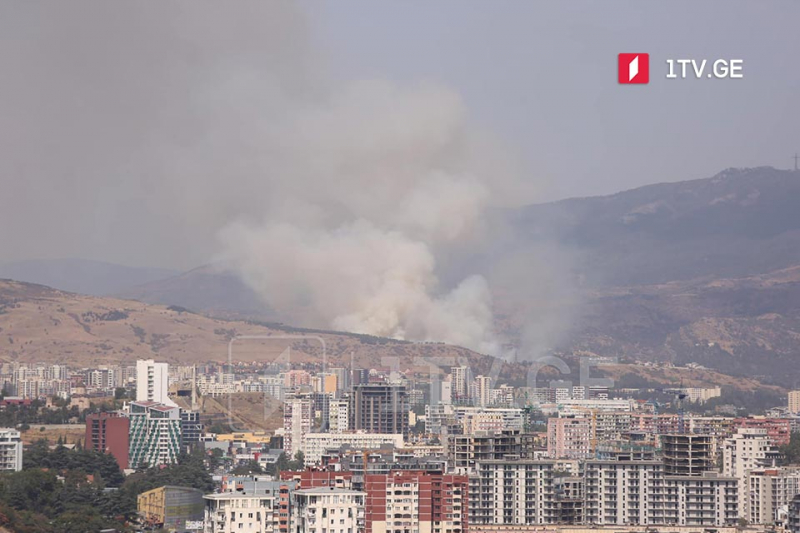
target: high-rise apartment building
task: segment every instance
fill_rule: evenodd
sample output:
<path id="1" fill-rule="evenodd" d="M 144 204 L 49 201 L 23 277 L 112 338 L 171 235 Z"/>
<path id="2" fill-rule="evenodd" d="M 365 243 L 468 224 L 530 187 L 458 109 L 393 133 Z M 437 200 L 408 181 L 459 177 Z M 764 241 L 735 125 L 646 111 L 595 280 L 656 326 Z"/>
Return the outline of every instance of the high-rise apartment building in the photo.
<path id="1" fill-rule="evenodd" d="M 351 375 L 351 385 L 354 386 L 369 383 L 369 369 L 359 368 L 361 369 L 353 369 Z"/>
<path id="2" fill-rule="evenodd" d="M 342 399 L 338 400 L 332 400 L 329 402 L 328 417 L 328 430 L 332 433 L 338 433 L 346 431 L 349 429 L 349 413 L 350 403 L 348 399 Z"/>
<path id="3" fill-rule="evenodd" d="M 688 476 L 701 476 L 705 472 L 715 469 L 714 454 L 714 437 L 710 435 L 682 434 L 661 435 L 664 469 L 665 475 Z"/>
<path id="4" fill-rule="evenodd" d="M 251 492 L 226 491 L 219 493 L 204 495 L 205 508 L 204 533 L 259 533 L 280 531 L 276 509 L 276 499 L 274 495 L 268 493 L 258 494 Z"/>
<path id="5" fill-rule="evenodd" d="M 181 431 L 181 444 L 184 448 L 195 444 L 199 442 L 203 431 L 203 425 L 200 419 L 200 413 L 195 411 L 191 411 L 180 409 Z"/>
<path id="6" fill-rule="evenodd" d="M 367 474 L 363 486 L 366 493 L 366 533 L 403 533 L 410 532 L 451 533 L 455 532 L 468 533 L 469 497 L 469 482 L 466 476 L 451 475 L 421 471 L 394 471 L 388 474 Z"/>
<path id="7" fill-rule="evenodd" d="M 519 460 L 505 459 L 478 462 L 475 466 L 475 475 L 470 476 L 469 499 L 469 523 L 477 525 L 539 525 L 557 523 L 556 509 L 548 503 L 555 501 L 555 490 L 553 480 L 553 473 L 556 469 L 556 461 Z"/>
<path id="8" fill-rule="evenodd" d="M 793 533 L 800 533 L 800 494 L 797 494 L 791 501 L 788 508 L 788 514 L 786 526 L 787 530 Z"/>
<path id="9" fill-rule="evenodd" d="M 129 410 L 127 414 L 130 420 L 129 437 L 129 467 L 134 469 L 144 464 L 151 466 L 174 463 L 180 454 L 181 438 L 181 420 L 179 408 L 152 402 L 137 402 L 129 403 Z"/>
<path id="10" fill-rule="evenodd" d="M 516 431 L 503 431 L 499 432 L 478 432 L 470 434 L 464 434 L 448 435 L 446 440 L 448 458 L 457 473 L 473 473 L 477 463 L 493 460 L 501 460 L 511 456 L 520 456 L 522 452 L 522 435 Z"/>
<path id="11" fill-rule="evenodd" d="M 284 403 L 284 451 L 291 458 L 302 449 L 305 437 L 311 430 L 313 415 L 313 404 L 312 399 L 305 397 L 288 398 Z"/>
<path id="12" fill-rule="evenodd" d="M 740 428 L 734 435 L 723 442 L 723 461 L 722 474 L 736 478 L 739 482 L 739 499 L 740 503 L 739 518 L 745 518 L 750 515 L 747 476 L 751 470 L 768 466 L 773 466 L 779 455 L 777 448 L 771 442 L 766 429 L 754 428 Z"/>
<path id="13" fill-rule="evenodd" d="M 136 393 L 136 401 L 142 402 L 144 401 L 155 402 L 171 406 L 177 405 L 168 397 L 169 381 L 169 367 L 168 363 L 158 362 L 151 360 L 138 360 L 136 367 L 137 384 Z"/>
<path id="14" fill-rule="evenodd" d="M 333 395 L 337 393 L 338 387 L 338 379 L 337 375 L 331 372 L 332 373 L 321 373 L 312 378 L 313 392 Z"/>
<path id="15" fill-rule="evenodd" d="M 800 413 L 800 390 L 796 390 L 788 392 L 788 411 L 793 414 Z"/>
<path id="16" fill-rule="evenodd" d="M 455 400 L 462 400 L 468 398 L 469 388 L 469 368 L 465 366 L 451 367 L 451 373 L 452 393 Z"/>
<path id="17" fill-rule="evenodd" d="M 663 463 L 655 460 L 627 461 L 588 460 L 584 466 L 586 504 L 584 520 L 588 523 L 607 525 L 663 525 L 672 524 L 684 526 L 729 526 L 737 522 L 736 510 L 738 506 L 737 481 L 733 478 L 706 471 L 700 475 L 672 476 L 665 475 Z"/>
<path id="18" fill-rule="evenodd" d="M 438 387 L 438 393 L 439 403 L 445 405 L 449 405 L 453 403 L 453 392 L 452 381 L 446 379 L 439 382 Z"/>
<path id="19" fill-rule="evenodd" d="M 792 429 L 792 420 L 785 418 L 774 418 L 762 416 L 750 416 L 748 417 L 738 418 L 733 421 L 733 427 L 737 430 L 741 428 L 747 428 L 762 429 L 766 430 L 766 434 L 773 445 L 778 447 L 788 445 L 790 441 Z"/>
<path id="20" fill-rule="evenodd" d="M 351 421 L 350 427 L 356 430 L 362 430 L 374 433 L 391 434 L 401 434 L 407 438 L 409 430 L 409 403 L 405 385 L 382 383 L 380 384 L 362 384 L 354 387 L 354 392 L 351 398 L 351 407 L 350 411 Z"/>
<path id="21" fill-rule="evenodd" d="M 334 368 L 330 368 L 329 371 L 336 376 L 336 380 L 337 392 L 344 392 L 349 390 L 351 386 L 351 373 L 349 369 L 341 367 Z"/>
<path id="22" fill-rule="evenodd" d="M 681 526 L 730 527 L 738 524 L 738 509 L 740 508 L 738 496 L 738 480 L 731 477 L 721 476 L 715 472 L 704 472 L 699 476 L 663 476 L 663 490 L 654 487 L 652 498 L 648 498 L 647 503 L 653 517 L 648 523 L 673 524 Z"/>
<path id="23" fill-rule="evenodd" d="M 259 516 L 257 509 L 255 518 L 264 533 L 290 533 L 290 493 L 298 488 L 302 488 L 298 482 L 283 475 L 288 474 L 306 475 L 307 471 L 301 473 L 289 472 L 282 472 L 282 480 L 266 480 L 259 476 L 223 476 L 220 493 L 233 493 L 241 495 L 257 495 L 274 498 L 270 505 L 268 500 L 261 500 L 261 507 L 266 516 Z M 229 514 L 224 511 L 214 519 L 225 518 L 230 518 L 230 524 L 236 532 L 240 526 L 235 519 L 250 519 L 249 512 L 234 517 L 235 513 L 231 512 L 229 517 L 224 515 Z M 241 500 L 232 502 L 237 510 L 244 503 L 253 504 L 256 500 Z M 217 510 L 222 510 L 228 505 L 222 504 L 216 504 Z M 242 522 L 241 529 L 245 529 L 246 523 Z M 206 524 L 207 529 L 210 524 Z"/>
<path id="24" fill-rule="evenodd" d="M 586 417 L 568 418 L 548 418 L 548 433 L 547 446 L 548 456 L 553 459 L 580 459 L 592 457 L 595 453 L 596 441 L 594 419 Z"/>
<path id="25" fill-rule="evenodd" d="M 606 461 L 592 460 L 586 462 L 584 475 L 586 500 L 584 509 L 585 519 L 588 523 L 624 525 L 638 524 L 643 525 L 653 523 L 656 518 L 652 513 L 652 506 L 648 504 L 648 498 L 653 496 L 652 479 L 663 475 L 663 464 L 659 461 Z"/>
<path id="26" fill-rule="evenodd" d="M 781 468 L 767 468 L 751 470 L 746 477 L 748 505 L 747 503 L 748 513 L 746 517 L 750 524 L 775 524 L 779 519 L 779 514 L 781 510 L 788 507 L 796 495 L 800 494 L 800 467 L 783 467 Z"/>
<path id="27" fill-rule="evenodd" d="M 0 428 L 0 471 L 19 471 L 22 469 L 23 447 L 19 430 L 8 428 Z"/>
<path id="28" fill-rule="evenodd" d="M 345 446 L 357 450 L 372 450 L 377 449 L 384 445 L 393 445 L 396 449 L 402 447 L 404 443 L 402 434 L 382 434 L 359 431 L 355 432 L 325 433 L 307 433 L 304 437 L 302 445 L 299 449 L 303 452 L 306 465 L 310 466 L 320 462 L 324 453 L 329 450 L 335 450 Z"/>
<path id="29" fill-rule="evenodd" d="M 89 449 L 103 453 L 109 453 L 115 458 L 121 469 L 127 469 L 129 461 L 129 439 L 130 419 L 118 412 L 103 412 L 86 415 L 85 441 L 84 446 Z"/>
<path id="30" fill-rule="evenodd" d="M 476 376 L 475 381 L 475 400 L 478 406 L 484 407 L 490 404 L 491 398 L 490 394 L 491 392 L 491 378 L 488 376 Z"/>
<path id="31" fill-rule="evenodd" d="M 295 490 L 292 496 L 291 514 L 292 532 L 297 533 L 321 533 L 324 529 L 326 533 L 365 533 L 365 513 L 364 509 L 366 493 L 347 489 L 327 487 Z"/>
<path id="32" fill-rule="evenodd" d="M 730 526 L 737 524 L 738 492 L 736 479 L 709 472 L 696 476 L 666 476 L 662 462 L 654 460 L 590 460 L 572 464 L 578 471 L 566 472 L 562 460 L 508 460 L 479 462 L 476 466 L 477 475 L 470 477 L 470 524 L 487 525 L 541 525 L 580 522 L 597 526 L 642 526 L 671 525 L 713 527 Z"/>

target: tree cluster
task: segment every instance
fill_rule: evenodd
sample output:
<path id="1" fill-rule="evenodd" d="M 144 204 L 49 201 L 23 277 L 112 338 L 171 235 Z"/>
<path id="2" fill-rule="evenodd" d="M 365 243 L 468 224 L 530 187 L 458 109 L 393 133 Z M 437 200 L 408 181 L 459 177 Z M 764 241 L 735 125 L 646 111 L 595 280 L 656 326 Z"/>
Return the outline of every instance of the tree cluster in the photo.
<path id="1" fill-rule="evenodd" d="M 20 405 L 10 404 L 0 411 L 0 427 L 16 427 L 20 425 L 53 424 L 64 424 L 69 423 L 71 419 L 85 420 L 85 413 L 82 413 L 77 406 L 70 407 L 66 406 L 63 402 L 55 408 L 47 408 L 42 400 L 34 400 L 28 405 Z"/>
<path id="2" fill-rule="evenodd" d="M 793 465 L 800 464 L 800 433 L 793 432 L 791 435 L 789 444 L 780 447 L 781 461 L 786 465 Z"/>
<path id="3" fill-rule="evenodd" d="M 47 441 L 39 441 L 30 446 L 25 455 L 22 471 L 0 474 L 0 525 L 18 533 L 82 533 L 110 528 L 122 531 L 136 531 L 137 520 L 137 496 L 143 492 L 166 485 L 174 485 L 196 488 L 205 492 L 213 492 L 214 484 L 206 465 L 208 459 L 201 449 L 181 456 L 177 464 L 151 468 L 145 467 L 125 478 L 112 456 L 93 451 L 57 446 L 50 451 Z"/>

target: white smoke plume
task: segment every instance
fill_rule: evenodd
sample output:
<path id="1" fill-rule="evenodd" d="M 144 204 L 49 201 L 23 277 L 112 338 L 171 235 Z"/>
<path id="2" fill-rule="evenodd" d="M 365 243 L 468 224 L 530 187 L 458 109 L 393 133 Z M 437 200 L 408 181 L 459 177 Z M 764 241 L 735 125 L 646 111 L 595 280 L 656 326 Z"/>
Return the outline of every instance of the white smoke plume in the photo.
<path id="1" fill-rule="evenodd" d="M 266 216 L 258 222 L 238 221 L 221 231 L 227 259 L 275 308 L 296 310 L 295 321 L 355 332 L 406 339 L 440 341 L 466 346 L 487 353 L 499 353 L 499 344 L 494 332 L 491 293 L 484 277 L 470 276 L 448 290 L 437 279 L 437 256 L 475 241 L 487 208 L 498 199 L 492 191 L 505 191 L 508 179 L 501 164 L 494 175 L 487 172 L 494 157 L 491 146 L 470 130 L 461 101 L 455 93 L 432 84 L 403 89 L 382 81 L 354 82 L 326 99 L 287 117 L 286 122 L 272 127 L 279 137 L 269 140 L 279 159 L 268 179 L 274 180 Z"/>
<path id="2" fill-rule="evenodd" d="M 340 82 L 325 74 L 332 64 L 317 44 L 300 4 L 244 0 L 231 4 L 213 1 L 109 3 L 101 0 L 11 2 L 0 4 L 0 71 L 6 74 L 0 88 L 0 139 L 5 149 L 0 168 L 10 194 L 0 195 L 0 226 L 25 230 L 0 232 L 0 246 L 6 260 L 39 257 L 82 257 L 132 265 L 157 265 L 186 270 L 222 258 L 289 323 L 420 340 L 445 341 L 496 354 L 498 349 L 489 286 L 469 261 L 473 250 L 487 249 L 487 213 L 492 207 L 530 202 L 534 197 L 520 193 L 514 162 L 490 136 L 472 123 L 459 94 L 436 83 L 396 83 L 378 80 Z M 521 283 L 539 283 L 533 275 Z"/>

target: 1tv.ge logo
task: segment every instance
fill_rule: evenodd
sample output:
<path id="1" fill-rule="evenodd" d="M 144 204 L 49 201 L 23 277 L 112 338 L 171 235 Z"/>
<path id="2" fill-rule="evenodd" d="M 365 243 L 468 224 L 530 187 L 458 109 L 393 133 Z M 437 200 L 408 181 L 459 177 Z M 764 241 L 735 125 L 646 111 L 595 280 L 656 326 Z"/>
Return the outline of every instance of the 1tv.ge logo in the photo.
<path id="1" fill-rule="evenodd" d="M 744 59 L 718 59 L 714 60 L 702 59 L 666 59 L 667 69 L 666 79 L 744 79 L 743 69 L 744 65 Z M 623 84 L 649 84 L 649 53 L 620 53 L 618 57 L 618 83 Z"/>
<path id="2" fill-rule="evenodd" d="M 649 54 L 645 53 L 621 53 L 618 57 L 618 80 L 620 84 L 645 84 L 649 83 Z"/>

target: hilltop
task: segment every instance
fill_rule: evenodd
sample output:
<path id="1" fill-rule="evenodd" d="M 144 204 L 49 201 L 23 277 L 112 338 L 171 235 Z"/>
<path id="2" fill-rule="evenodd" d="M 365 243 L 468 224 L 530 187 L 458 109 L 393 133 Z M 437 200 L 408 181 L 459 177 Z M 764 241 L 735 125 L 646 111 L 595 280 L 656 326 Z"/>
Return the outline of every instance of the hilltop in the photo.
<path id="1" fill-rule="evenodd" d="M 800 172 L 760 167 L 747 169 L 729 169 L 709 178 L 650 185 L 606 196 L 568 199 L 558 202 L 529 206 L 507 214 L 522 241 L 532 241 L 540 239 L 555 241 L 581 255 L 575 269 L 584 284 L 594 287 L 642 285 L 708 278 L 735 278 L 763 274 L 800 265 Z"/>
<path id="2" fill-rule="evenodd" d="M 420 361 L 425 357 L 450 357 L 470 362 L 476 369 L 488 369 L 492 359 L 460 347 L 429 343 L 415 343 L 348 333 L 301 329 L 279 324 L 267 324 L 211 318 L 177 306 L 148 305 L 137 301 L 81 295 L 39 285 L 0 279 L 0 357 L 7 361 L 64 363 L 76 366 L 131 362 L 141 358 L 153 358 L 174 363 L 186 364 L 227 360 L 229 340 L 237 336 L 255 336 L 264 338 L 235 341 L 233 359 L 237 361 L 274 361 L 290 346 L 293 363 L 322 363 L 324 342 L 328 365 L 350 365 L 351 361 L 359 367 L 389 366 L 389 358 L 396 358 L 403 369 L 426 365 Z"/>
<path id="3" fill-rule="evenodd" d="M 509 248 L 463 259 L 476 273 L 490 274 L 494 261 L 541 243 L 553 244 L 569 260 L 558 264 L 568 286 L 569 324 L 550 348 L 554 353 L 611 356 L 630 361 L 695 362 L 735 376 L 757 376 L 764 381 L 795 388 L 800 382 L 800 370 L 795 363 L 800 342 L 800 205 L 800 173 L 765 167 L 746 169 L 729 169 L 709 178 L 651 185 L 607 196 L 571 199 L 496 213 L 513 234 Z M 282 317 L 228 269 L 220 265 L 209 265 L 117 291 L 117 298 L 92 299 L 68 293 L 28 287 L 23 313 L 34 325 L 6 324 L 7 317 L 0 316 L 0 339 L 14 338 L 14 343 L 0 342 L 5 358 L 77 358 L 85 361 L 155 357 L 186 361 L 223 360 L 227 355 L 227 342 L 232 334 L 319 334 L 278 324 Z M 468 350 L 435 344 L 414 344 L 336 332 L 322 331 L 334 364 L 349 363 L 350 354 L 373 365 L 383 356 L 398 356 L 405 362 L 431 354 L 489 361 Z M 498 329 L 516 342 L 526 319 L 511 303 L 518 286 L 494 293 Z M 555 290 L 534 302 L 539 309 L 554 305 L 562 294 Z M 50 295 L 35 304 L 47 312 L 39 316 L 30 298 L 39 290 Z M 295 341 L 298 357 L 314 356 L 314 350 Z M 115 320 L 101 317 L 114 310 L 123 310 L 128 316 Z M 0 290 L 1 298 L 14 292 L 7 283 Z"/>
<path id="4" fill-rule="evenodd" d="M 18 261 L 0 265 L 0 278 L 9 278 L 58 288 L 67 291 L 100 296 L 110 295 L 131 287 L 166 278 L 178 274 L 171 269 L 131 267 L 101 261 L 73 258 L 64 259 L 41 259 Z"/>
<path id="5" fill-rule="evenodd" d="M 442 366 L 469 365 L 475 374 L 488 374 L 497 360 L 461 347 L 435 343 L 418 343 L 346 333 L 304 329 L 278 324 L 268 324 L 211 318 L 180 307 L 144 304 L 136 301 L 80 295 L 38 285 L 0 279 L 0 361 L 63 363 L 76 367 L 122 363 L 133 364 L 137 359 L 152 358 L 174 364 L 185 364 L 227 361 L 229 340 L 237 336 L 256 336 L 261 338 L 235 341 L 232 359 L 237 362 L 284 361 L 289 347 L 291 363 L 318 365 L 324 361 L 331 366 L 348 366 L 352 363 L 359 368 L 389 368 L 396 363 L 398 369 L 415 371 L 424 378 L 429 370 L 429 360 Z M 712 370 L 700 372 L 685 368 L 675 368 L 668 371 L 637 365 L 613 365 L 594 370 L 593 377 L 600 377 L 603 373 L 615 377 L 632 372 L 646 379 L 668 385 L 706 386 L 714 384 L 750 392 L 763 386 L 758 380 L 734 378 Z M 500 373 L 501 380 L 524 387 L 529 372 L 534 368 L 529 362 L 503 363 Z M 550 366 L 538 372 L 540 386 L 559 376 Z M 568 356 L 564 357 L 576 374 L 564 377 L 577 380 L 577 363 Z M 327 355 L 323 359 L 322 342 Z"/>
<path id="6" fill-rule="evenodd" d="M 558 349 L 638 360 L 684 363 L 695 362 L 736 376 L 750 376 L 791 387 L 800 384 L 800 368 L 796 365 L 800 340 L 800 172 L 763 167 L 748 169 L 728 169 L 711 178 L 646 186 L 608 196 L 570 199 L 554 203 L 530 206 L 509 214 L 521 242 L 555 241 L 576 260 L 570 265 L 577 303 L 573 321 Z"/>

